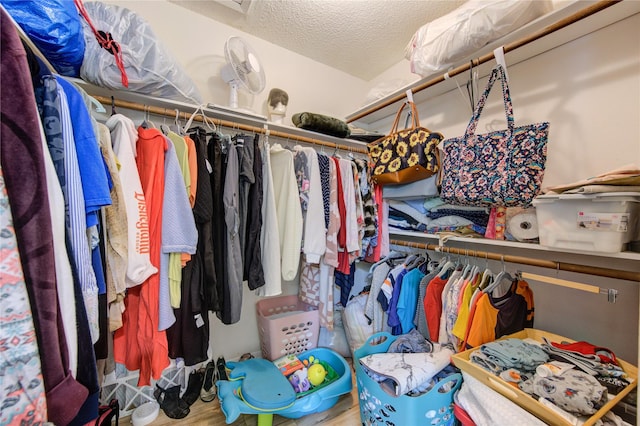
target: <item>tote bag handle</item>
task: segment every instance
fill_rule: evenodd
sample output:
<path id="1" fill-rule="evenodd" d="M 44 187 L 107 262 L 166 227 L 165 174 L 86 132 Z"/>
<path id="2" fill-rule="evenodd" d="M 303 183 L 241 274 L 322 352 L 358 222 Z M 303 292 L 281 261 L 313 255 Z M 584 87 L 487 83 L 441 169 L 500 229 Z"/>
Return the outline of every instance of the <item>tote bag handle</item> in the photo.
<path id="1" fill-rule="evenodd" d="M 514 127 L 514 119 L 512 103 L 504 69 L 499 63 L 492 71 L 484 92 L 478 102 L 472 117 L 465 132 L 464 139 L 466 140 L 470 137 L 474 136 L 479 119 L 489 94 L 497 78 L 501 80 L 506 118 L 507 118 L 507 125 L 510 135 L 512 134 Z"/>
<path id="2" fill-rule="evenodd" d="M 412 122 L 410 128 L 406 128 L 413 130 L 420 126 L 418 114 L 416 106 L 413 102 L 406 101 L 401 106 L 397 113 L 391 129 L 389 135 L 396 133 L 398 130 L 398 126 L 402 111 L 404 110 L 405 106 L 410 105 Z"/>

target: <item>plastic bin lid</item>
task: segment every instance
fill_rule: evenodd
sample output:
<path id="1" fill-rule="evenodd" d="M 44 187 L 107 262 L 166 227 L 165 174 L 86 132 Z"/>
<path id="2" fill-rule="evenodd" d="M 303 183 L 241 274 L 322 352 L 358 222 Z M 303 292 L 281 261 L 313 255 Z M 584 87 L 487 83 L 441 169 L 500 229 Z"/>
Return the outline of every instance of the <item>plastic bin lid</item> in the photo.
<path id="1" fill-rule="evenodd" d="M 605 192 L 601 193 L 577 193 L 579 194 L 572 193 L 568 194 L 564 193 L 560 194 L 550 194 L 540 195 L 534 198 L 533 202 L 534 206 L 538 202 L 546 202 L 558 200 L 576 200 L 613 201 L 625 201 L 640 202 L 640 192 Z"/>
<path id="2" fill-rule="evenodd" d="M 269 411 L 277 411 L 288 407 L 296 401 L 296 394 L 291 384 L 275 365 L 270 361 L 259 358 L 255 358 L 233 364 L 233 368 L 230 374 L 230 379 L 233 380 L 243 378 L 241 386 L 242 399 L 253 408 Z"/>
<path id="3" fill-rule="evenodd" d="M 137 407 L 133 412 L 131 417 L 131 421 L 133 426 L 143 426 L 147 425 L 151 423 L 158 417 L 159 413 L 160 407 L 158 403 L 154 401 L 149 401 Z"/>

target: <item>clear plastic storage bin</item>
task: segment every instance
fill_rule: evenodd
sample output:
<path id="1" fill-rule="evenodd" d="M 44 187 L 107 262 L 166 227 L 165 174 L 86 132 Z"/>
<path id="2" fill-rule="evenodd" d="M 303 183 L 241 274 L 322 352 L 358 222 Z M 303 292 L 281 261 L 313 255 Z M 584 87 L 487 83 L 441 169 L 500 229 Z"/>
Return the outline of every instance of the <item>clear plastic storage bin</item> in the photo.
<path id="1" fill-rule="evenodd" d="M 536 197 L 532 202 L 535 207 L 539 231 L 540 244 L 544 246 L 575 250 L 615 253 L 625 250 L 627 243 L 640 239 L 639 213 L 640 209 L 640 193 L 623 193 L 617 193 L 545 195 Z"/>

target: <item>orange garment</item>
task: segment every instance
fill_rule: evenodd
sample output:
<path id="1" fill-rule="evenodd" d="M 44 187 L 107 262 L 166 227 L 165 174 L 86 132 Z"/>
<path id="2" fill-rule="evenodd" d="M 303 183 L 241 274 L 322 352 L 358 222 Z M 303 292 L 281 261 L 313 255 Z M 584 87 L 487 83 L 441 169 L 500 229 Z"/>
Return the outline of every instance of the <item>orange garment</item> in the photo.
<path id="1" fill-rule="evenodd" d="M 533 293 L 527 282 L 523 280 L 518 280 L 515 292 L 523 296 L 526 302 L 527 308 L 526 324 L 525 325 L 526 328 L 533 328 L 534 318 L 534 310 L 535 312 L 534 303 L 534 298 Z"/>
<path id="2" fill-rule="evenodd" d="M 472 321 L 467 337 L 467 344 L 471 347 L 475 347 L 488 342 L 494 341 L 496 338 L 496 328 L 498 317 L 498 310 L 491 304 L 489 295 L 483 293 L 478 300 L 476 304 Z"/>
<path id="3" fill-rule="evenodd" d="M 195 146 L 195 142 L 188 136 L 183 136 L 187 146 L 190 177 L 189 199 L 191 207 L 193 208 L 195 204 L 197 185 L 197 181 L 198 175 L 196 150 Z"/>
<path id="4" fill-rule="evenodd" d="M 469 311 L 469 317 L 468 317 L 464 340 L 461 346 L 462 349 L 468 349 L 473 347 L 467 343 L 469 335 L 470 330 L 474 319 L 478 301 L 483 294 L 481 290 L 476 291 L 472 294 Z"/>
<path id="5" fill-rule="evenodd" d="M 158 331 L 159 319 L 159 274 L 155 273 L 140 285 L 129 289 L 125 301 L 126 310 L 123 315 L 123 326 L 114 333 L 114 358 L 116 362 L 124 364 L 128 370 L 140 370 L 138 386 L 150 385 L 150 379 L 159 380 L 163 370 L 169 365 L 168 346 L 165 331 Z M 162 229 L 162 212 L 164 188 L 164 173 L 165 153 L 168 148 L 165 138 L 159 130 L 138 128 L 137 155 L 136 161 L 146 202 L 146 213 L 148 217 L 150 244 L 150 259 L 153 266 L 160 269 L 160 256 Z"/>
<path id="6" fill-rule="evenodd" d="M 192 208 L 194 207 L 196 198 L 197 182 L 197 173 L 198 173 L 196 152 L 195 143 L 189 136 L 183 136 L 187 147 L 188 155 L 188 159 L 190 178 L 189 197 L 189 201 Z M 181 253 L 181 265 L 184 267 L 191 259 L 191 255 L 188 253 Z"/>
<path id="7" fill-rule="evenodd" d="M 528 318 L 532 313 L 533 295 L 525 281 L 513 281 L 508 292 L 503 296 L 494 298 L 490 293 L 483 293 L 477 303 L 476 311 L 466 340 L 469 346 L 475 347 L 501 337 L 521 330 L 528 326 Z"/>

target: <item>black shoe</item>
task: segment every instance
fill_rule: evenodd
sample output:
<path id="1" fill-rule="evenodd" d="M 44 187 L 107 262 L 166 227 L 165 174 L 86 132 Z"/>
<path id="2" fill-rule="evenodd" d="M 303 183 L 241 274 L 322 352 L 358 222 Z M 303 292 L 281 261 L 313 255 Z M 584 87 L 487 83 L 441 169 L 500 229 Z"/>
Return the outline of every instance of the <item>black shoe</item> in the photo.
<path id="1" fill-rule="evenodd" d="M 210 402 L 214 400 L 217 395 L 217 391 L 215 383 L 217 381 L 215 364 L 213 360 L 208 362 L 205 368 L 204 373 L 204 378 L 202 388 L 200 391 L 200 399 L 204 402 Z"/>
<path id="2" fill-rule="evenodd" d="M 190 411 L 189 407 L 180 397 L 180 387 L 179 385 L 166 389 L 162 388 L 156 384 L 156 389 L 154 392 L 154 396 L 158 402 L 161 408 L 168 417 L 175 419 L 181 419 L 187 416 Z"/>
<path id="3" fill-rule="evenodd" d="M 203 384 L 204 378 L 204 370 L 198 370 L 192 372 L 189 377 L 187 388 L 185 392 L 182 397 L 182 400 L 190 407 L 198 398 Z"/>
<path id="4" fill-rule="evenodd" d="M 216 362 L 216 364 L 217 376 L 218 380 L 228 380 L 228 378 L 226 370 L 226 362 L 224 358 L 225 357 L 219 357 Z"/>

